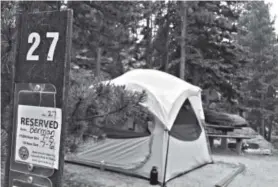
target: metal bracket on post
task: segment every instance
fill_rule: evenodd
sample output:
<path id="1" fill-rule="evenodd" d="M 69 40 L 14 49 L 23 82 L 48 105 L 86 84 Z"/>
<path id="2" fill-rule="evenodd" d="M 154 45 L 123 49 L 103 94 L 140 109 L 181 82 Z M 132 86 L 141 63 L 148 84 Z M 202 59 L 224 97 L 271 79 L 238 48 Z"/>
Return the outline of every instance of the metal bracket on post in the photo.
<path id="1" fill-rule="evenodd" d="M 56 86 L 50 84 L 22 83 L 18 83 L 15 85 L 14 110 L 14 114 L 19 117 L 15 119 L 16 129 L 15 136 L 13 136 L 12 145 L 13 149 L 11 151 L 10 177 L 14 179 L 12 183 L 25 183 L 30 185 L 34 185 L 39 184 L 40 186 L 51 187 L 53 186 L 52 182 L 48 178 L 54 174 L 54 169 L 46 166 L 45 164 L 40 164 L 36 158 L 40 155 L 47 154 L 51 154 L 52 150 L 47 151 L 48 147 L 43 147 L 44 151 L 39 152 L 40 146 L 44 146 L 45 142 L 49 141 L 49 136 L 45 136 L 45 134 L 32 133 L 36 128 L 22 126 L 21 127 L 22 123 L 20 123 L 20 118 L 25 117 L 31 119 L 32 115 L 39 116 L 35 114 L 38 109 L 48 110 L 50 111 L 57 110 L 56 105 Z M 59 142 L 57 142 L 58 146 L 56 144 L 57 150 L 60 147 Z M 47 161 L 46 156 L 45 159 L 41 159 L 40 161 Z M 20 149 L 24 146 L 25 152 Z M 27 122 L 23 124 L 27 126 Z M 57 132 L 59 136 L 61 132 Z"/>

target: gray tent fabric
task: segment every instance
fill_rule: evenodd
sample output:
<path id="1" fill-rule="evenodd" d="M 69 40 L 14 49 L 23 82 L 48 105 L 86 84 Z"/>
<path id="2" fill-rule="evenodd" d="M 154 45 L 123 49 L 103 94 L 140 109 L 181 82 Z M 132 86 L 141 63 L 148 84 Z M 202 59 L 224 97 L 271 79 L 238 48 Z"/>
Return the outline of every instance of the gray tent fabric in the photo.
<path id="1" fill-rule="evenodd" d="M 67 155 L 67 160 L 75 160 L 79 158 L 78 160 L 88 164 L 88 165 L 92 165 L 100 163 L 105 161 L 105 167 L 110 167 L 127 170 L 135 170 L 141 167 L 148 161 L 152 151 L 151 149 L 153 141 L 153 136 L 148 136 L 146 137 L 126 139 L 110 139 L 108 138 L 99 142 L 95 142 L 91 140 L 86 142 L 81 145 L 79 145 L 78 149 L 75 153 Z"/>

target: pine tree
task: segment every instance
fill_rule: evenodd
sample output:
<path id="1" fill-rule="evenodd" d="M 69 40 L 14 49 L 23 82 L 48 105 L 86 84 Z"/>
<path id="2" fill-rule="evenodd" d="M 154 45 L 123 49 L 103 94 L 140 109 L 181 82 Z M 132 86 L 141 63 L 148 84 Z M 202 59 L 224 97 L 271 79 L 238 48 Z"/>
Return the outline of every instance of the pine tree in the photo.
<path id="1" fill-rule="evenodd" d="M 236 2 L 227 2 L 227 3 L 211 1 L 207 2 L 195 1 L 187 2 L 186 27 L 186 36 L 185 41 L 187 46 L 182 50 L 180 45 L 182 39 L 181 35 L 182 27 L 180 4 L 176 2 L 171 2 L 170 11 L 165 11 L 167 7 L 162 7 L 162 11 L 169 12 L 166 14 L 156 14 L 157 18 L 155 23 L 158 27 L 158 30 L 153 41 L 153 57 L 158 61 L 152 63 L 163 71 L 165 64 L 160 65 L 163 60 L 161 56 L 165 53 L 164 48 L 165 44 L 169 43 L 167 52 L 169 57 L 167 67 L 170 73 L 178 76 L 180 71 L 179 64 L 181 60 L 181 51 L 186 51 L 186 64 L 185 73 L 188 81 L 203 88 L 213 88 L 221 92 L 227 102 L 231 105 L 235 103 L 234 101 L 239 97 L 240 93 L 239 89 L 240 85 L 238 83 L 246 78 L 240 73 L 240 69 L 248 62 L 246 52 L 241 46 L 236 43 L 234 35 L 236 35 L 237 31 L 236 23 L 240 12 L 235 8 Z M 166 23 L 160 20 L 168 20 L 170 27 L 169 32 L 164 25 Z M 168 37 L 159 33 L 168 33 Z M 227 109 L 229 108 L 223 105 Z"/>
<path id="2" fill-rule="evenodd" d="M 248 67 L 246 73 L 250 75 L 252 79 L 241 88 L 248 94 L 245 104 L 250 111 L 249 116 L 251 123 L 255 129 L 259 128 L 259 130 L 262 135 L 270 140 L 271 131 L 274 118 L 275 94 L 274 96 L 275 82 L 277 82 L 278 77 L 277 72 L 277 57 L 274 46 L 275 40 L 275 35 L 273 26 L 273 22 L 270 17 L 269 9 L 269 5 L 262 1 L 250 2 L 246 3 L 244 12 L 240 19 L 239 24 L 241 28 L 238 37 L 239 44 L 248 49 L 251 53 L 250 57 L 252 61 Z M 264 132 L 268 128 L 268 133 Z"/>

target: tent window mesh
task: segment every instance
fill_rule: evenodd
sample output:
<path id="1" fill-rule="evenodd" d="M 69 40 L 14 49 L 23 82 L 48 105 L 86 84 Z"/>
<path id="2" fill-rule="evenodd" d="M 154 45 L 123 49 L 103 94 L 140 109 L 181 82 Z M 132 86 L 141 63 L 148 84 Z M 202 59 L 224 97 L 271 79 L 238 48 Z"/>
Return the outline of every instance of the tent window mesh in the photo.
<path id="1" fill-rule="evenodd" d="M 128 118 L 125 124 L 120 127 L 102 127 L 101 130 L 103 130 L 107 137 L 110 138 L 117 139 L 136 138 L 150 136 L 152 132 L 152 129 L 149 128 L 149 124 L 137 124 L 134 120 L 133 118 Z M 151 122 L 150 120 L 148 123 Z"/>
<path id="2" fill-rule="evenodd" d="M 180 140 L 185 141 L 193 141 L 198 139 L 202 131 L 200 125 L 198 121 L 195 113 L 189 101 L 190 100 L 186 100 L 180 110 L 178 115 L 177 116 L 173 126 L 170 132 L 170 135 Z"/>

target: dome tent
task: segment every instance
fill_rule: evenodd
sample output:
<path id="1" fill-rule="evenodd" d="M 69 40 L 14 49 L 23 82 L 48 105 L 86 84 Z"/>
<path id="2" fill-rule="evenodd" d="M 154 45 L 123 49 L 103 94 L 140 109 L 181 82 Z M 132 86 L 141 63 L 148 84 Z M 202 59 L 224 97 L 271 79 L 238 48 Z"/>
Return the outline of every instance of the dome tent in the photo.
<path id="1" fill-rule="evenodd" d="M 204 116 L 201 99 L 201 89 L 169 74 L 157 70 L 141 69 L 136 69 L 128 72 L 106 83 L 117 85 L 124 85 L 127 90 L 136 91 L 145 91 L 147 96 L 146 100 L 142 105 L 148 108 L 155 118 L 155 126 L 149 136 L 122 138 L 107 138 L 101 142 L 89 143 L 80 146 L 80 151 L 74 154 L 67 156 L 66 160 L 78 163 L 94 166 L 104 165 L 105 168 L 130 174 L 149 179 L 151 169 L 155 166 L 158 171 L 158 179 L 160 183 L 164 183 L 184 173 L 192 170 L 208 163 L 212 162 L 208 146 L 204 129 L 202 123 Z"/>

